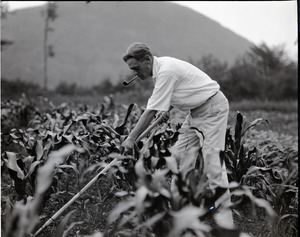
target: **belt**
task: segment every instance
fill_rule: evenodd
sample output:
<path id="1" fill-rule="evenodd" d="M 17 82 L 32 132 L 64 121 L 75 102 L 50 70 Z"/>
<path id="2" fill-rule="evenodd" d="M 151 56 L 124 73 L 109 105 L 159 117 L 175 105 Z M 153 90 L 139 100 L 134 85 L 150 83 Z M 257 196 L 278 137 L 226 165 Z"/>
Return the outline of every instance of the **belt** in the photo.
<path id="1" fill-rule="evenodd" d="M 203 106 L 215 96 L 221 91 L 217 91 L 216 93 L 211 96 L 201 105 L 195 108 L 190 110 L 192 113 L 197 110 L 201 108 Z"/>

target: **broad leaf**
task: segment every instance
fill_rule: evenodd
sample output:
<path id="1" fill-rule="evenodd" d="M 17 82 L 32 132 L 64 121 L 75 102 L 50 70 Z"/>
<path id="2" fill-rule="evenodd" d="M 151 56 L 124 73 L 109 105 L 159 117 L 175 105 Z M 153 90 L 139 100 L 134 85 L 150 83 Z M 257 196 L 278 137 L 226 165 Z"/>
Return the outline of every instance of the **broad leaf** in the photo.
<path id="1" fill-rule="evenodd" d="M 178 165 L 176 159 L 172 156 L 168 157 L 165 158 L 166 164 L 169 170 L 173 172 L 171 173 L 178 174 Z"/>
<path id="2" fill-rule="evenodd" d="M 198 208 L 194 206 L 185 206 L 185 207 L 180 210 L 180 211 L 172 213 L 173 218 L 174 218 L 172 231 L 169 233 L 168 237 L 180 236 L 182 232 L 183 231 L 189 229 L 198 231 L 203 232 L 203 234 L 210 231 L 211 227 L 208 225 L 202 222 L 200 222 L 199 217 L 201 217 L 205 212 L 205 210 L 203 209 Z"/>
<path id="3" fill-rule="evenodd" d="M 17 173 L 17 177 L 21 179 L 22 181 L 25 177 L 25 175 L 24 173 L 17 163 L 18 157 L 17 159 L 17 154 L 13 152 L 5 152 L 7 159 L 8 160 L 4 159 L 4 161 L 7 167 L 8 168 L 16 172 Z"/>
<path id="4" fill-rule="evenodd" d="M 120 217 L 122 213 L 127 211 L 131 208 L 135 206 L 135 202 L 131 196 L 130 198 L 119 203 L 118 204 L 112 211 L 109 215 L 108 218 L 108 224 L 112 224 L 114 222 Z"/>

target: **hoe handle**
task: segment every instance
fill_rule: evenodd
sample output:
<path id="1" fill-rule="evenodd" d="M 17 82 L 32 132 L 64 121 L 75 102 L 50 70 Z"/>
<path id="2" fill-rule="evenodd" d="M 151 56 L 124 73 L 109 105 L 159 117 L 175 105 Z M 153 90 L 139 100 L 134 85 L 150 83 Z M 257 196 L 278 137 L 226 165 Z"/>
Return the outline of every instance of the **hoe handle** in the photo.
<path id="1" fill-rule="evenodd" d="M 118 159 L 115 159 L 110 163 L 103 169 L 88 183 L 70 200 L 59 210 L 36 232 L 33 236 L 34 237 L 36 236 L 44 229 L 49 225 L 60 215 L 77 199 L 78 199 L 81 194 L 82 194 L 98 180 L 99 176 L 103 174 L 111 168 L 117 160 Z M 140 140 L 144 137 L 162 120 L 163 116 L 162 115 L 157 119 L 136 139 L 136 142 Z"/>
<path id="2" fill-rule="evenodd" d="M 163 118 L 163 115 L 162 115 L 154 121 L 141 135 L 137 138 L 135 142 L 138 142 L 139 141 L 147 135 L 156 125 L 160 123 Z M 169 112 L 171 109 L 171 108 L 167 111 Z"/>
<path id="3" fill-rule="evenodd" d="M 44 229 L 49 225 L 60 215 L 82 194 L 94 183 L 98 180 L 99 176 L 103 174 L 114 165 L 115 162 L 116 164 L 117 159 L 115 159 L 110 163 L 103 169 L 102 169 L 100 173 L 99 173 L 88 183 L 71 199 L 59 210 L 38 230 L 33 236 L 34 237 L 36 236 Z"/>

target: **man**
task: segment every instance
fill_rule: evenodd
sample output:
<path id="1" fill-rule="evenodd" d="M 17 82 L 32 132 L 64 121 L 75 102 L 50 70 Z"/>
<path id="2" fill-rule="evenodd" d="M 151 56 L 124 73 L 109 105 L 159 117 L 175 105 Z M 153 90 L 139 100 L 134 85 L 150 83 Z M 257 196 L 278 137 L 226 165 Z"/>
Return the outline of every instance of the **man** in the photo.
<path id="1" fill-rule="evenodd" d="M 135 42 L 129 46 L 123 59 L 131 70 L 142 80 L 153 80 L 154 84 L 154 89 L 152 94 L 148 101 L 146 109 L 140 118 L 136 125 L 122 145 L 126 149 L 132 149 L 138 137 L 150 124 L 157 112 L 168 111 L 173 107 L 183 111 L 190 111 L 180 131 L 181 132 L 175 145 L 176 151 L 181 152 L 194 150 L 195 162 L 201 146 L 204 163 L 204 168 L 208 174 L 209 185 L 212 189 L 220 184 L 227 185 L 228 183 L 225 166 L 222 168 L 219 155 L 219 151 L 225 149 L 225 138 L 229 108 L 228 101 L 224 95 L 220 90 L 219 84 L 198 68 L 187 62 L 171 57 L 159 57 L 153 56 L 148 46 L 143 43 Z M 226 228 L 233 228 L 232 214 L 230 210 L 224 218 L 228 220 Z"/>

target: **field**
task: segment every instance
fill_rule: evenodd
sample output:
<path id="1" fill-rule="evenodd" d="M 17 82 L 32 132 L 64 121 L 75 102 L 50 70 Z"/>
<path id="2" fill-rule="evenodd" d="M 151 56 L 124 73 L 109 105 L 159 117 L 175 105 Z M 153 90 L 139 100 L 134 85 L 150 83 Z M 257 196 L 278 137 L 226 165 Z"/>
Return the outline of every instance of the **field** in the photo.
<path id="1" fill-rule="evenodd" d="M 168 122 L 159 126 L 140 142 L 133 153 L 124 154 L 120 146 L 142 112 L 142 105 L 130 104 L 121 99 L 107 96 L 95 103 L 61 103 L 62 99 L 57 99 L 54 103 L 43 97 L 32 100 L 25 97 L 10 101 L 1 101 L 1 146 L 1 226 L 2 236 L 29 236 L 41 229 L 39 236 L 157 236 L 165 237 L 182 236 L 241 236 L 266 237 L 292 237 L 298 235 L 298 115 L 297 102 L 247 102 L 232 103 L 229 117 L 226 150 L 220 153 L 221 158 L 226 162 L 230 183 L 233 207 L 222 206 L 215 212 L 208 212 L 202 205 L 204 197 L 201 191 L 206 188 L 201 167 L 201 160 L 196 168 L 187 164 L 178 171 L 175 159 L 167 158 L 170 154 L 168 149 L 175 141 L 184 115 L 173 111 Z M 232 208 L 237 229 L 229 233 L 222 228 L 223 221 L 215 216 L 228 208 Z M 58 211 L 94 177 L 105 169 L 109 170 L 101 175 L 98 180 L 57 217 L 52 217 Z M 170 180 L 172 175 L 182 180 L 176 184 L 180 195 L 175 195 L 170 190 Z M 51 218 L 51 223 L 44 228 L 40 229 Z"/>

